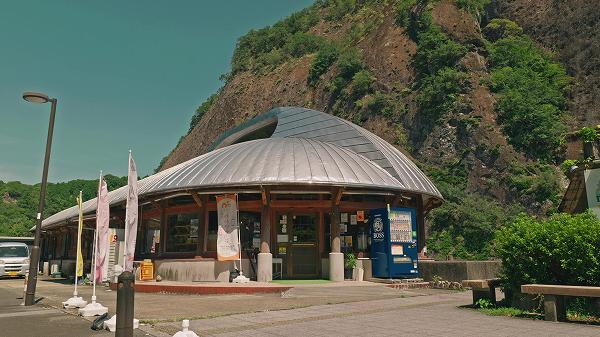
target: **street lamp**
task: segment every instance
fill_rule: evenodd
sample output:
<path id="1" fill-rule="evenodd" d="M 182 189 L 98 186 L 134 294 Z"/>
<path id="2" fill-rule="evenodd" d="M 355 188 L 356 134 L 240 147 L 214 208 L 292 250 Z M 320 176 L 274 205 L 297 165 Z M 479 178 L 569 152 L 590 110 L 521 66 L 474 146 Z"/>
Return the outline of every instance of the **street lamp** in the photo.
<path id="1" fill-rule="evenodd" d="M 39 104 L 51 102 L 51 111 L 48 130 L 45 154 L 43 170 L 38 209 L 36 217 L 37 221 L 35 229 L 34 243 L 31 252 L 30 258 L 29 279 L 28 277 L 25 299 L 25 305 L 28 306 L 35 304 L 35 294 L 39 264 L 40 254 L 40 244 L 41 226 L 43 218 L 43 212 L 45 204 L 45 199 L 49 161 L 50 157 L 56 109 L 57 98 L 50 98 L 46 95 L 42 93 L 30 92 L 25 92 L 22 97 L 26 101 Z"/>

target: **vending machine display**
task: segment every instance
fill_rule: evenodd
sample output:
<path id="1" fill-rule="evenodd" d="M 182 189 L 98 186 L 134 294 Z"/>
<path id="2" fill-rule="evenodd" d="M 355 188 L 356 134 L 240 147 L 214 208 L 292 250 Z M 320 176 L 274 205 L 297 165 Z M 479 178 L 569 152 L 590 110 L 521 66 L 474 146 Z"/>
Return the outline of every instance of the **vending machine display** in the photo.
<path id="1" fill-rule="evenodd" d="M 418 276 L 418 255 L 416 225 L 416 214 L 415 209 L 409 208 L 388 208 L 386 209 L 375 209 L 370 212 L 371 240 L 371 250 L 372 268 L 373 276 L 384 278 L 413 278 Z"/>

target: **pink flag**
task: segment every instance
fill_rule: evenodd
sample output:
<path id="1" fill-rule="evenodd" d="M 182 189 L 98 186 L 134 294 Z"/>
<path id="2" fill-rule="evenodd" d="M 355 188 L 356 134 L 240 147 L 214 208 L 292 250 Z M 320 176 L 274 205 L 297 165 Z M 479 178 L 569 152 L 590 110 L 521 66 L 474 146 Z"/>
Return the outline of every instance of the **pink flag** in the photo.
<path id="1" fill-rule="evenodd" d="M 97 240 L 96 245 L 95 268 L 95 272 L 94 276 L 97 283 L 101 283 L 103 280 L 109 243 L 108 237 L 109 231 L 109 219 L 110 215 L 107 184 L 102 175 L 100 179 L 98 195 L 97 201 L 96 220 Z"/>
<path id="2" fill-rule="evenodd" d="M 138 192 L 137 171 L 135 163 L 131 155 L 131 150 L 129 156 L 128 183 L 128 189 L 125 224 L 125 256 L 124 271 L 133 271 L 133 266 L 137 233 L 138 217 Z"/>

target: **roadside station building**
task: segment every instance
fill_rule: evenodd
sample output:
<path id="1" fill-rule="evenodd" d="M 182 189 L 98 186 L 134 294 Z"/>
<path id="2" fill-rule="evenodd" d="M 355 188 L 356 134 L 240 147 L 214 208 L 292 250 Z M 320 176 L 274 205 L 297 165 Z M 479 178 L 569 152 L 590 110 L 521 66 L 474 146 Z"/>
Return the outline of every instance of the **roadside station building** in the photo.
<path id="1" fill-rule="evenodd" d="M 207 153 L 143 179 L 139 181 L 139 221 L 135 260 L 152 259 L 155 265 L 155 273 L 164 279 L 178 281 L 228 281 L 233 266 L 231 261 L 217 261 L 216 254 L 218 220 L 215 196 L 234 193 L 238 195 L 244 273 L 263 281 L 279 278 L 328 278 L 343 281 L 344 265 L 343 252 L 353 251 L 359 257 L 368 277 L 370 268 L 369 253 L 370 245 L 368 219 L 369 210 L 386 207 L 407 207 L 416 209 L 418 247 L 421 252 L 425 245 L 424 215 L 442 203 L 441 194 L 423 172 L 400 151 L 376 135 L 350 122 L 322 112 L 298 107 L 280 107 L 258 116 L 226 132 L 216 139 Z M 44 219 L 43 257 L 51 263 L 62 265 L 64 274 L 73 269 L 76 245 L 77 207 L 72 207 Z M 127 186 L 110 192 L 112 241 L 110 260 L 117 264 L 124 223 Z M 91 257 L 96 199 L 84 203 L 85 230 L 83 248 L 87 266 Z M 249 263 L 257 252 L 257 263 Z"/>

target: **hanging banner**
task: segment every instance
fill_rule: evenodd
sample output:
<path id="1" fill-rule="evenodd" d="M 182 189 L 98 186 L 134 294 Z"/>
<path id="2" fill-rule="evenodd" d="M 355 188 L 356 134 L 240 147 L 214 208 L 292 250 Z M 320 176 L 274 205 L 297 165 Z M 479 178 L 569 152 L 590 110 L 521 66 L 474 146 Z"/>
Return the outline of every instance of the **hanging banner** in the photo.
<path id="1" fill-rule="evenodd" d="M 128 182 L 128 191 L 126 208 L 125 231 L 125 235 L 124 270 L 127 271 L 133 271 L 133 266 L 135 251 L 137 233 L 138 223 L 138 186 L 136 165 L 133 159 L 130 151 L 129 155 Z"/>
<path id="2" fill-rule="evenodd" d="M 94 276 L 97 283 L 103 282 L 108 254 L 109 242 L 109 223 L 110 215 L 107 184 L 103 177 L 101 175 L 97 201 L 96 222 L 97 237 L 95 263 L 95 272 Z"/>
<path id="3" fill-rule="evenodd" d="M 217 254 L 218 261 L 225 261 L 238 260 L 240 257 L 239 236 L 239 227 L 238 214 L 237 199 L 235 194 L 216 196 L 217 205 L 218 219 Z"/>
<path id="4" fill-rule="evenodd" d="M 81 190 L 77 199 L 79 215 L 78 220 L 77 248 L 77 252 L 76 259 L 77 259 L 76 266 L 76 276 L 80 277 L 83 276 L 83 258 L 81 246 L 81 240 L 83 224 L 83 217 L 82 194 Z"/>

